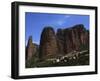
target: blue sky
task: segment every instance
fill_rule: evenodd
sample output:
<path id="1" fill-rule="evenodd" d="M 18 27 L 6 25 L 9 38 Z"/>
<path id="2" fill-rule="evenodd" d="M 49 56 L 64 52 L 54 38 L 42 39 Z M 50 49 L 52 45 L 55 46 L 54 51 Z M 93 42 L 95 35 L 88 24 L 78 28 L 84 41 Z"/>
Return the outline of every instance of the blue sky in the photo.
<path id="1" fill-rule="evenodd" d="M 26 44 L 29 37 L 30 36 L 32 36 L 33 40 L 33 43 L 35 43 L 39 44 L 40 40 L 40 36 L 43 28 L 47 26 L 49 26 L 53 27 L 55 31 L 59 28 L 63 28 L 62 29 L 71 27 L 77 24 L 83 24 L 87 30 L 88 28 L 89 30 L 89 19 L 90 19 L 88 15 L 81 15 L 67 14 L 56 14 L 42 13 L 38 13 L 26 12 L 25 15 L 25 38 Z"/>

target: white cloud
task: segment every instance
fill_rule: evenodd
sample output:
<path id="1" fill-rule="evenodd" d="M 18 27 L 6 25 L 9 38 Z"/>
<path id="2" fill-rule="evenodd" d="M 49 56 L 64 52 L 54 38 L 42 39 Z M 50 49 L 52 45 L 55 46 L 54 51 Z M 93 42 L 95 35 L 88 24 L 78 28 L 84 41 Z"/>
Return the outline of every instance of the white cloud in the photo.
<path id="1" fill-rule="evenodd" d="M 61 25 L 65 22 L 63 20 L 61 21 L 62 20 L 58 21 L 58 24 Z"/>
<path id="2" fill-rule="evenodd" d="M 67 15 L 66 14 L 65 18 L 69 18 L 71 16 Z"/>
<path id="3" fill-rule="evenodd" d="M 64 24 L 67 18 L 72 17 L 68 15 L 67 15 L 65 16 L 63 17 L 65 18 L 58 20 L 57 24 L 58 23 L 60 25 Z"/>
<path id="4" fill-rule="evenodd" d="M 39 45 L 39 41 L 34 41 L 32 42 Z"/>

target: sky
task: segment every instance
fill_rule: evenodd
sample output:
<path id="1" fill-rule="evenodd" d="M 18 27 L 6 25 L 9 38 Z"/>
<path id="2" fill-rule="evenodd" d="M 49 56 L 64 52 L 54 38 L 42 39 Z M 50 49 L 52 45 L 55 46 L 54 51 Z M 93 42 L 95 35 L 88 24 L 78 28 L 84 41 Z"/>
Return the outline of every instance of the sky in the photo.
<path id="1" fill-rule="evenodd" d="M 40 13 L 26 12 L 25 15 L 25 39 L 26 45 L 30 35 L 31 37 L 32 35 L 33 43 L 35 43 L 39 45 L 40 41 L 40 39 L 41 33 L 44 27 L 49 26 L 53 27 L 53 28 L 56 32 L 58 28 L 62 28 L 62 29 L 71 27 L 77 24 L 82 24 L 86 27 L 85 28 L 89 30 L 89 20 L 90 22 L 89 18 L 90 19 L 88 15 L 80 15 L 76 14 L 78 15 L 70 14 L 58 14 L 44 13 Z"/>

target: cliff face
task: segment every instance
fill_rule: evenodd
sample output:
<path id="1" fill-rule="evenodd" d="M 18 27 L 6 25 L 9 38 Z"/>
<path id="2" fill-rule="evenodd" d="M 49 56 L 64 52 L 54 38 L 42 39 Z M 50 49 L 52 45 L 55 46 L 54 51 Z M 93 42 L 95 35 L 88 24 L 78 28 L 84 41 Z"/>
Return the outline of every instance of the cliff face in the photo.
<path id="1" fill-rule="evenodd" d="M 89 49 L 89 31 L 85 29 L 84 25 L 80 24 L 78 25 L 76 25 L 72 27 L 64 29 L 58 29 L 56 33 L 56 35 L 54 29 L 51 27 L 45 27 L 43 30 L 41 34 L 40 43 L 38 50 L 37 49 L 37 45 L 33 44 L 32 41 L 32 37 L 29 37 L 29 38 L 26 50 L 27 59 L 29 59 L 36 54 L 37 50 L 38 51 L 38 55 L 40 56 L 37 56 L 41 59 L 47 59 L 56 57 L 61 55 L 61 56 L 69 53 L 75 51 L 79 51 L 85 49 Z"/>
<path id="2" fill-rule="evenodd" d="M 38 54 L 40 54 L 40 58 L 44 59 L 49 58 L 55 57 L 57 55 L 58 49 L 56 38 L 55 32 L 54 32 L 53 28 L 49 27 L 47 27 L 43 29 L 40 40 L 40 48 L 39 49 L 40 53 Z"/>
<path id="3" fill-rule="evenodd" d="M 88 39 L 89 37 L 87 30 L 85 29 L 83 25 L 79 24 L 81 25 L 75 25 L 74 27 L 65 29 L 63 30 L 64 34 L 63 36 L 64 38 L 64 52 L 67 53 L 68 53 L 75 50 L 80 50 L 82 46 L 86 47 L 84 46 L 88 45 L 89 41 Z"/>
<path id="4" fill-rule="evenodd" d="M 30 36 L 28 42 L 26 49 L 26 60 L 29 60 L 36 54 L 38 47 L 36 44 L 32 43 L 32 36 Z"/>
<path id="5" fill-rule="evenodd" d="M 64 49 L 64 33 L 63 29 L 58 29 L 56 35 L 57 39 L 58 51 L 59 54 L 65 54 Z"/>
<path id="6" fill-rule="evenodd" d="M 86 49 L 88 46 L 89 48 L 89 31 L 87 31 L 84 26 L 85 25 L 79 24 L 80 25 L 76 25 L 70 28 L 62 29 L 58 29 L 56 34 L 56 36 L 54 31 L 53 28 L 47 27 L 48 28 L 44 28 L 44 29 L 41 36 L 40 47 L 40 57 L 46 58 L 50 57 L 50 58 L 55 56 L 64 55 L 70 52 L 77 51 L 81 51 L 79 50 Z"/>

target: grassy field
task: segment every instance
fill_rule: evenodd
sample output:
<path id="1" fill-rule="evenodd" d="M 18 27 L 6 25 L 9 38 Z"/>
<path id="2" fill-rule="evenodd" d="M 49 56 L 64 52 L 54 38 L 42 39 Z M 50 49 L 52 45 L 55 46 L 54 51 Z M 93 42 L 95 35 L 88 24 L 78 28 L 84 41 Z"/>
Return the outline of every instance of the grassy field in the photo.
<path id="1" fill-rule="evenodd" d="M 41 61 L 40 62 L 38 58 L 32 57 L 32 59 L 31 60 L 27 62 L 26 67 L 27 68 L 41 67 L 52 67 L 65 66 L 76 66 L 85 65 L 89 65 L 89 51 L 85 50 L 87 51 L 76 52 L 73 54 L 70 53 L 64 56 L 63 55 L 63 59 L 61 59 L 62 57 L 58 59 L 59 58 L 53 59 L 55 60 L 50 60 L 46 59 L 46 60 Z"/>

